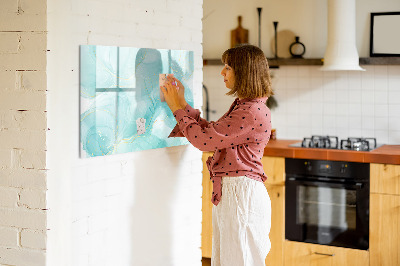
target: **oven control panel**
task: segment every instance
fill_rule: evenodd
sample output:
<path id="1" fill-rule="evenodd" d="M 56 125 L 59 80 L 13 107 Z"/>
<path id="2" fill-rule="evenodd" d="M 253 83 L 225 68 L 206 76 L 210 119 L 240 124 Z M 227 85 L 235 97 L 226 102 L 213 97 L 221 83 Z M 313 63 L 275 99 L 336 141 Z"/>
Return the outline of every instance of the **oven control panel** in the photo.
<path id="1" fill-rule="evenodd" d="M 286 162 L 285 166 L 286 170 L 286 174 L 294 175 L 307 176 L 322 176 L 340 178 L 348 178 L 365 179 L 369 179 L 369 164 L 367 163 L 348 162 L 338 161 L 317 160 L 297 159 L 286 158 Z"/>

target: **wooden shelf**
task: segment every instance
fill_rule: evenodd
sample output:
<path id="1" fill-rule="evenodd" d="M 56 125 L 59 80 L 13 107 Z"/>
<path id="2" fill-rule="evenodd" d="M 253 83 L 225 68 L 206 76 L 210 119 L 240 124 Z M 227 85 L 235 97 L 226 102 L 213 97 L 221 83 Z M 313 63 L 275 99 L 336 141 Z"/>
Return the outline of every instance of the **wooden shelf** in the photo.
<path id="1" fill-rule="evenodd" d="M 271 68 L 278 67 L 282 65 L 322 65 L 322 59 L 320 58 L 277 58 L 279 59 L 272 58 L 268 58 L 268 63 Z M 222 65 L 222 63 L 220 59 L 204 59 L 203 61 L 203 65 Z"/>
<path id="2" fill-rule="evenodd" d="M 360 61 L 360 65 L 400 65 L 400 57 L 368 57 L 366 58 L 360 58 L 359 63 Z"/>
<path id="3" fill-rule="evenodd" d="M 277 59 L 273 58 L 269 58 L 268 60 L 270 68 L 276 68 L 280 66 L 309 65 L 323 65 L 323 58 L 279 58 Z M 368 57 L 359 59 L 360 65 L 400 65 L 400 57 Z M 203 66 L 210 65 L 208 66 L 217 65 L 222 65 L 221 59 L 203 59 Z"/>

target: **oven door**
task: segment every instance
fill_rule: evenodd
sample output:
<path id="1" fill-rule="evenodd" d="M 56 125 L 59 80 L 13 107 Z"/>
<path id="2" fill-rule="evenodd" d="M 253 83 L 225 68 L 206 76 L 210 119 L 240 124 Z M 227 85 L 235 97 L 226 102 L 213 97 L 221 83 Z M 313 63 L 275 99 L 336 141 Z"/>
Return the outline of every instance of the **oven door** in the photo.
<path id="1" fill-rule="evenodd" d="M 286 176 L 286 205 L 285 212 L 286 218 L 285 229 L 286 239 L 296 241 L 360 249 L 367 250 L 369 245 L 369 187 L 368 183 L 354 183 L 323 181 L 316 179 L 312 181 L 304 178 Z"/>

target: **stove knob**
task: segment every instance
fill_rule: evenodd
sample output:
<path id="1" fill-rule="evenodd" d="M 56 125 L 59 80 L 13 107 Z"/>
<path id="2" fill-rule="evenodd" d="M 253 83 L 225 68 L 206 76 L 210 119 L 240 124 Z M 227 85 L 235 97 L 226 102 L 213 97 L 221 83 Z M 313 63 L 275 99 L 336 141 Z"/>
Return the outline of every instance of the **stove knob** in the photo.
<path id="1" fill-rule="evenodd" d="M 310 162 L 306 162 L 306 170 L 310 172 L 312 169 L 311 163 Z"/>
<path id="2" fill-rule="evenodd" d="M 347 168 L 347 164 L 342 164 L 340 171 L 341 174 L 344 174 L 345 173 Z"/>

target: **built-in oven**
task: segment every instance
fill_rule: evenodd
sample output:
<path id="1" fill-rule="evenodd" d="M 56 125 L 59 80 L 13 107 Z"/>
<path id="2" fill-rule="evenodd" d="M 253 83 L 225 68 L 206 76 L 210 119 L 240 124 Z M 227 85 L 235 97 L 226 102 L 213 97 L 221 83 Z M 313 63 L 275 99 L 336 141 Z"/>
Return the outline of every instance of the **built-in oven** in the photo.
<path id="1" fill-rule="evenodd" d="M 365 163 L 299 159 L 293 159 L 287 158 L 285 162 L 286 175 L 285 222 L 285 236 L 288 240 L 312 243 L 367 250 L 369 245 L 369 164 Z"/>

